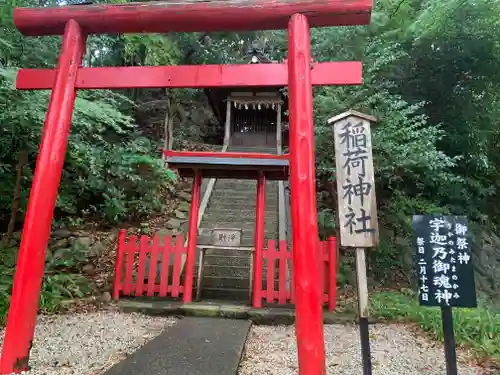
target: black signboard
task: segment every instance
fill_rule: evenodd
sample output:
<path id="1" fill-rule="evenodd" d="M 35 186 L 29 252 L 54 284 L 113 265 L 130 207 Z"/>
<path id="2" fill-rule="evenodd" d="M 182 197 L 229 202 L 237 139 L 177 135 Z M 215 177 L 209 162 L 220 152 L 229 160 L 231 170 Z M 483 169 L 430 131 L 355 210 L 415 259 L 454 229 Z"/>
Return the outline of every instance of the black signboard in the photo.
<path id="1" fill-rule="evenodd" d="M 422 215 L 413 215 L 413 228 L 415 232 L 417 253 L 417 275 L 419 279 L 419 299 L 420 305 L 426 306 L 473 307 L 477 306 L 469 232 L 466 218 L 454 216 Z"/>

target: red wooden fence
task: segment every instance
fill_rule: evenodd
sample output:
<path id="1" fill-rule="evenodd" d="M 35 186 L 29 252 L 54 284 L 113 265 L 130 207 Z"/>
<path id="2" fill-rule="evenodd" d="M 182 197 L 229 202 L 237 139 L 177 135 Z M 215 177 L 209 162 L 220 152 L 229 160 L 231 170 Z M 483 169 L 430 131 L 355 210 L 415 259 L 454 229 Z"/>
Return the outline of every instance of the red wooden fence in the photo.
<path id="1" fill-rule="evenodd" d="M 113 294 L 113 299 L 117 300 L 120 295 L 131 296 L 151 296 L 158 295 L 162 297 L 179 297 L 184 291 L 184 285 L 181 285 L 182 257 L 188 252 L 185 246 L 183 233 L 174 237 L 155 235 L 150 241 L 150 237 L 132 235 L 126 238 L 126 231 L 122 230 L 119 235 L 115 271 Z M 283 305 L 294 302 L 292 254 L 285 241 L 280 241 L 277 249 L 275 240 L 269 240 L 268 245 L 262 254 L 263 266 L 257 274 L 263 281 L 262 290 L 256 290 L 255 283 L 253 293 L 257 294 L 260 300 L 264 299 L 267 304 L 276 304 Z M 323 303 L 327 304 L 329 310 L 334 310 L 336 305 L 336 239 L 331 237 L 328 241 L 320 242 L 318 248 L 320 255 L 320 277 L 323 293 Z M 161 275 L 157 275 L 158 263 L 161 259 Z M 149 261 L 149 271 L 145 270 Z"/>
<path id="2" fill-rule="evenodd" d="M 269 304 L 281 304 L 294 303 L 292 256 L 292 252 L 288 249 L 286 241 L 280 241 L 277 249 L 275 240 L 270 240 L 266 249 L 264 249 L 263 257 L 265 261 L 264 264 L 267 268 L 266 275 L 261 275 L 265 281 L 261 291 L 254 290 L 253 292 L 259 294 Z M 320 277 L 323 288 L 323 302 L 328 304 L 328 309 L 331 311 L 335 309 L 336 303 L 336 238 L 332 237 L 328 241 L 320 242 L 318 248 L 320 254 Z M 289 269 L 291 274 L 287 275 Z M 277 276 L 275 274 L 277 268 Z"/>
<path id="3" fill-rule="evenodd" d="M 182 257 L 188 252 L 184 244 L 184 238 L 182 234 L 174 237 L 155 235 L 152 240 L 147 236 L 130 236 L 127 240 L 125 231 L 120 231 L 118 243 L 115 271 L 113 294 L 113 299 L 117 300 L 120 295 L 151 296 L 157 294 L 161 297 L 169 296 L 178 297 L 183 293 L 184 287 L 181 283 Z M 161 269 L 159 281 L 157 275 L 158 263 L 161 257 Z M 149 259 L 149 272 L 146 280 L 146 266 Z"/>

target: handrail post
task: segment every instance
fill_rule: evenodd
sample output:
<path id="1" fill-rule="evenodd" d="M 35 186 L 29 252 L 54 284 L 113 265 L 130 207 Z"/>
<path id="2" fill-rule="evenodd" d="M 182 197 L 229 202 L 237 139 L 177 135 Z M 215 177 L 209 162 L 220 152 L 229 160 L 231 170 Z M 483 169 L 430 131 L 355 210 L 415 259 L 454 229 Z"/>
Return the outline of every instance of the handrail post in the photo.
<path id="1" fill-rule="evenodd" d="M 115 268 L 113 290 L 112 298 L 114 301 L 118 301 L 122 283 L 123 264 L 124 260 L 124 251 L 126 236 L 127 231 L 123 229 L 119 231 L 118 240 L 117 250 L 115 264 Z"/>
<path id="2" fill-rule="evenodd" d="M 264 223 L 265 213 L 266 179 L 262 171 L 259 176 L 257 187 L 256 219 L 255 242 L 255 246 L 253 268 L 253 281 L 252 306 L 255 308 L 262 308 L 262 296 L 261 298 L 262 290 L 263 260 L 264 238 Z"/>
<path id="3" fill-rule="evenodd" d="M 192 301 L 192 294 L 194 270 L 195 266 L 196 247 L 198 228 L 198 219 L 200 199 L 200 191 L 202 178 L 201 175 L 201 171 L 197 169 L 193 178 L 192 193 L 192 197 L 190 211 L 188 237 L 186 267 L 184 281 L 183 303 L 187 304 Z"/>

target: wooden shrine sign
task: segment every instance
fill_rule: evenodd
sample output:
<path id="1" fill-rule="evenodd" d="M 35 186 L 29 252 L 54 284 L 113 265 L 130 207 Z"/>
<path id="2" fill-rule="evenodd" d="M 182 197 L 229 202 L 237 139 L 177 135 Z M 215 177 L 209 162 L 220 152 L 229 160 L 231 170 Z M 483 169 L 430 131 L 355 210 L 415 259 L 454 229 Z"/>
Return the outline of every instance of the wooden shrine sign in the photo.
<path id="1" fill-rule="evenodd" d="M 362 362 L 364 375 L 372 375 L 372 367 L 368 321 L 369 315 L 369 296 L 366 269 L 366 259 L 365 248 L 375 248 L 378 244 L 378 226 L 371 136 L 370 123 L 376 121 L 374 117 L 353 111 L 348 111 L 329 119 L 328 123 L 333 124 L 334 132 L 337 190 L 338 214 L 341 246 L 355 249 L 359 323 Z"/>
<path id="2" fill-rule="evenodd" d="M 371 136 L 370 123 L 376 121 L 374 117 L 353 111 L 349 111 L 329 119 L 328 123 L 334 123 L 336 171 L 339 224 L 341 245 L 345 247 L 354 247 L 359 248 L 376 247 L 379 241 L 377 212 Z"/>

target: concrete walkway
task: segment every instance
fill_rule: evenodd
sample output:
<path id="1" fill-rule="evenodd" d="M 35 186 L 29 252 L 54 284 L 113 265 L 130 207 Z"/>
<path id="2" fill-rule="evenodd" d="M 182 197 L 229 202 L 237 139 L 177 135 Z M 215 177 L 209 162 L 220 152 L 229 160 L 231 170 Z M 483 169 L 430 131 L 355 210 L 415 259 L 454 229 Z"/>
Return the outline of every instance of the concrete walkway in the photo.
<path id="1" fill-rule="evenodd" d="M 212 318 L 205 318 L 185 317 L 167 330 L 106 372 L 104 375 L 236 375 L 246 339 L 251 323 L 247 321 Z"/>

